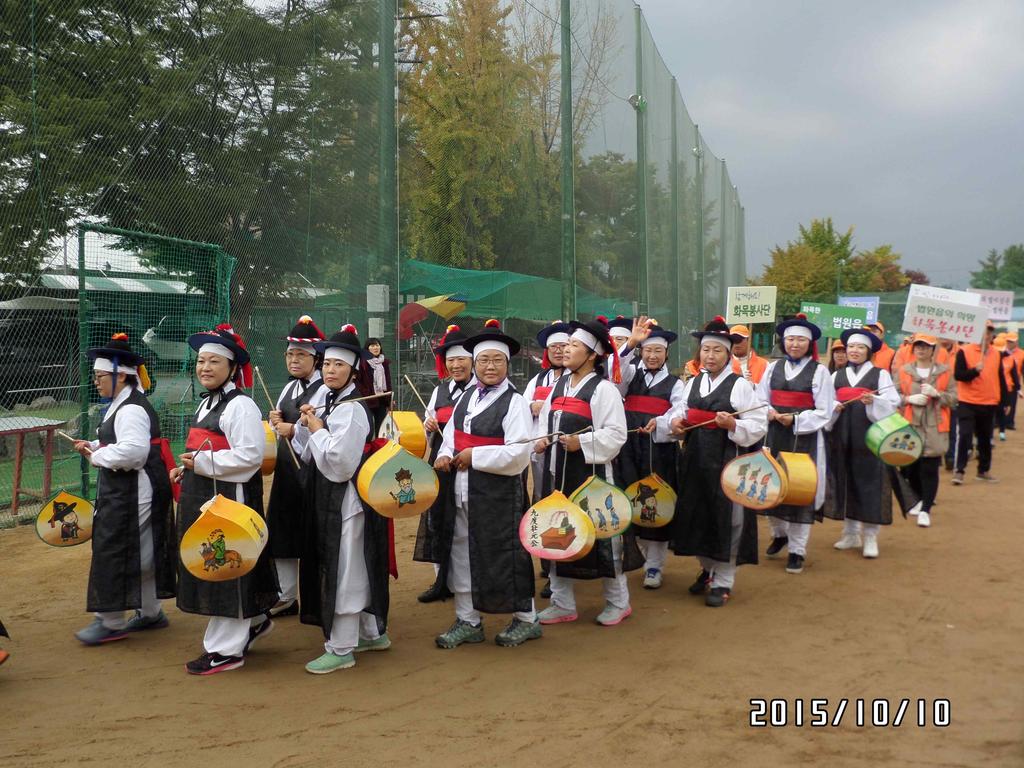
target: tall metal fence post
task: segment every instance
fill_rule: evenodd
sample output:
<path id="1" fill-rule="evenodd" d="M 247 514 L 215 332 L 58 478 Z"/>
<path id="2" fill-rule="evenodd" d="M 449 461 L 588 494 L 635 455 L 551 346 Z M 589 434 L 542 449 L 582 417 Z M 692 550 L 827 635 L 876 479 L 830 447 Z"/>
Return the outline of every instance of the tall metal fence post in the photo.
<path id="1" fill-rule="evenodd" d="M 561 175 L 562 197 L 561 228 L 561 296 L 562 318 L 567 321 L 576 317 L 575 216 L 574 193 L 574 175 L 575 167 L 573 102 L 572 93 L 572 73 L 570 0 L 561 0 Z"/>
<path id="2" fill-rule="evenodd" d="M 733 266 L 727 243 L 726 211 L 731 207 L 731 201 L 727 206 L 726 201 L 727 190 L 729 189 L 726 162 L 724 157 L 721 161 L 721 175 L 719 203 L 720 213 L 719 276 L 718 295 L 716 303 L 724 307 L 727 294 L 727 287 L 732 284 L 733 274 Z"/>
<path id="3" fill-rule="evenodd" d="M 637 225 L 639 252 L 637 262 L 637 297 L 639 314 L 646 314 L 649 308 L 648 277 L 647 189 L 646 126 L 646 104 L 644 96 L 643 67 L 643 16 L 640 6 L 635 7 L 636 40 L 636 101 L 633 105 L 636 113 L 637 147 Z"/>
<path id="4" fill-rule="evenodd" d="M 78 236 L 78 340 L 79 362 L 79 438 L 85 440 L 89 439 L 89 367 L 86 353 L 88 345 L 88 304 L 85 285 L 85 230 L 79 227 Z M 83 455 L 80 459 L 81 478 L 80 487 L 82 498 L 88 498 L 90 483 L 89 462 Z"/>
<path id="5" fill-rule="evenodd" d="M 678 89 L 676 77 L 672 76 L 670 84 L 671 125 L 670 187 L 672 212 L 671 219 L 671 244 L 672 252 L 670 262 L 672 294 L 672 310 L 674 314 L 672 328 L 681 333 L 681 304 L 680 295 L 681 291 L 680 270 L 680 220 L 679 156 L 677 116 L 678 106 Z"/>
<path id="6" fill-rule="evenodd" d="M 397 320 L 399 265 L 397 242 L 397 130 L 396 95 L 395 28 L 397 9 L 397 0 L 379 0 L 379 155 L 378 196 L 379 212 L 376 268 L 369 278 L 375 282 L 391 267 L 392 279 L 389 294 L 389 313 L 395 324 L 395 333 L 384 336 L 397 339 Z M 395 347 L 392 351 L 393 380 L 399 392 L 403 389 L 400 366 L 399 348 Z"/>
<path id="7" fill-rule="evenodd" d="M 704 229 L 705 222 L 704 207 L 704 175 L 703 154 L 699 126 L 694 124 L 694 146 L 693 151 L 696 160 L 695 167 L 695 180 L 697 199 L 697 224 L 696 228 L 698 261 L 699 265 L 700 317 L 698 323 L 702 324 L 707 321 L 706 302 L 705 236 Z"/>

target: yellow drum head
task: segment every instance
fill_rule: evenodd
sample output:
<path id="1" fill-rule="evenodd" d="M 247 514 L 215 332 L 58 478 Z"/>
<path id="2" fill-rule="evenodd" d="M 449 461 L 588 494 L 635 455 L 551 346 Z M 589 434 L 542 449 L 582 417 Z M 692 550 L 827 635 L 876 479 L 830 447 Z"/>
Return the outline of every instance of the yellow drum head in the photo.
<path id="1" fill-rule="evenodd" d="M 799 452 L 780 452 L 777 459 L 786 476 L 788 489 L 780 504 L 798 506 L 805 506 L 813 504 L 817 490 L 818 478 L 816 466 L 810 455 Z"/>
<path id="2" fill-rule="evenodd" d="M 416 457 L 423 459 L 429 456 L 429 444 L 423 424 L 418 415 L 414 412 L 392 411 L 384 419 L 378 433 L 378 437 L 397 442 L 411 454 Z"/>
<path id="3" fill-rule="evenodd" d="M 596 540 L 596 532 L 590 517 L 580 508 L 560 492 L 556 491 L 530 507 L 522 517 L 519 529 L 520 540 L 527 551 L 533 556 L 559 562 L 568 562 L 583 558 L 591 551 Z"/>
<path id="4" fill-rule="evenodd" d="M 674 518 L 677 494 L 656 472 L 627 486 L 625 493 L 631 504 L 631 513 L 632 523 L 638 526 L 648 528 L 658 528 L 667 525 Z"/>
<path id="5" fill-rule="evenodd" d="M 63 491 L 61 491 L 44 505 L 37 517 L 35 527 L 37 534 L 42 541 L 54 547 L 72 547 L 91 540 L 93 520 L 93 505 L 86 500 Z"/>
<path id="6" fill-rule="evenodd" d="M 779 505 L 788 492 L 788 478 L 783 468 L 766 448 L 755 452 L 739 456 L 731 461 L 723 468 L 720 478 L 721 487 L 725 495 L 733 502 L 750 509 L 759 510 L 769 509 Z"/>
<path id="7" fill-rule="evenodd" d="M 428 510 L 438 497 L 439 487 L 437 475 L 431 466 L 393 441 L 389 441 L 365 462 L 357 477 L 357 489 L 362 500 L 384 517 L 393 518 L 415 517 Z"/>
<path id="8" fill-rule="evenodd" d="M 923 441 L 919 433 L 902 415 L 897 412 L 873 424 L 867 431 L 865 439 L 867 447 L 885 464 L 896 467 L 908 466 L 918 460 L 923 452 Z"/>
<path id="9" fill-rule="evenodd" d="M 180 556 L 187 570 L 195 577 L 206 581 L 221 582 L 239 578 L 249 573 L 254 567 L 268 540 L 269 533 L 265 521 L 255 510 L 239 502 L 228 499 L 219 494 L 201 507 L 201 514 L 184 535 L 181 542 Z"/>
<path id="10" fill-rule="evenodd" d="M 262 422 L 264 430 L 264 458 L 261 467 L 261 474 L 265 476 L 272 474 L 276 468 L 277 450 L 277 435 L 268 421 Z"/>
<path id="11" fill-rule="evenodd" d="M 632 510 L 629 499 L 622 490 L 594 475 L 572 493 L 569 499 L 589 516 L 595 528 L 597 539 L 606 539 L 621 534 L 630 526 L 632 519 Z"/>

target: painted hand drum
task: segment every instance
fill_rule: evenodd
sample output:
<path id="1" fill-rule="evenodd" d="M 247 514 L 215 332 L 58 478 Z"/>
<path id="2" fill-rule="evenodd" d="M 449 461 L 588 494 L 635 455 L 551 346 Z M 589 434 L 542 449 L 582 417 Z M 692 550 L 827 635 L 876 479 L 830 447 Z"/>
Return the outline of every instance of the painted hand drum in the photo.
<path id="1" fill-rule="evenodd" d="M 625 493 L 630 502 L 632 523 L 638 526 L 648 528 L 656 528 L 665 526 L 674 518 L 677 494 L 656 472 L 627 486 Z"/>
<path id="2" fill-rule="evenodd" d="M 185 533 L 181 542 L 180 557 L 187 570 L 194 576 L 202 580 L 219 582 L 237 579 L 249 573 L 254 567 L 268 540 L 268 529 L 265 521 L 255 510 L 239 502 L 228 499 L 219 494 L 200 507 L 201 514 Z"/>
<path id="3" fill-rule="evenodd" d="M 382 423 L 378 433 L 379 438 L 395 441 L 415 457 L 424 458 L 428 456 L 429 444 L 423 424 L 418 415 L 414 412 L 392 411 L 387 415 Z"/>
<path id="4" fill-rule="evenodd" d="M 93 515 L 93 506 L 86 500 L 62 491 L 44 505 L 37 517 L 35 527 L 37 534 L 42 541 L 54 547 L 66 547 L 75 546 L 90 540 L 92 535 Z"/>
<path id="5" fill-rule="evenodd" d="M 438 477 L 432 467 L 420 458 L 411 453 L 396 442 L 390 440 L 364 463 L 357 476 L 357 489 L 361 498 L 379 514 L 389 518 L 401 518 L 417 516 L 428 510 L 437 498 L 439 491 Z"/>
<path id="6" fill-rule="evenodd" d="M 277 444 L 278 436 L 268 421 L 264 421 L 263 423 L 265 441 L 264 446 L 264 457 L 261 466 L 261 475 L 266 476 L 272 474 L 276 468 L 277 450 Z"/>
<path id="7" fill-rule="evenodd" d="M 784 470 L 788 486 L 787 492 L 780 503 L 785 505 L 806 506 L 813 504 L 816 495 L 818 479 L 816 465 L 810 455 L 798 452 L 780 452 L 777 460 Z"/>
<path id="8" fill-rule="evenodd" d="M 589 516 L 561 492 L 556 491 L 530 507 L 522 517 L 519 529 L 519 537 L 525 549 L 532 555 L 541 558 L 561 562 L 573 561 L 585 557 L 593 547 L 596 539 L 595 527 Z"/>
<path id="9" fill-rule="evenodd" d="M 607 539 L 622 533 L 631 525 L 632 513 L 629 499 L 623 491 L 600 478 L 593 476 L 573 492 L 569 499 L 589 516 L 595 528 L 597 539 Z"/>
<path id="10" fill-rule="evenodd" d="M 885 464 L 896 467 L 908 466 L 918 460 L 923 452 L 923 441 L 919 433 L 898 411 L 874 424 L 867 430 L 866 439 L 867 448 Z"/>
<path id="11" fill-rule="evenodd" d="M 759 451 L 739 456 L 726 464 L 721 473 L 720 480 L 723 492 L 731 501 L 749 509 L 764 510 L 772 508 L 780 504 L 788 491 L 788 479 L 785 470 L 771 455 L 767 448 Z"/>

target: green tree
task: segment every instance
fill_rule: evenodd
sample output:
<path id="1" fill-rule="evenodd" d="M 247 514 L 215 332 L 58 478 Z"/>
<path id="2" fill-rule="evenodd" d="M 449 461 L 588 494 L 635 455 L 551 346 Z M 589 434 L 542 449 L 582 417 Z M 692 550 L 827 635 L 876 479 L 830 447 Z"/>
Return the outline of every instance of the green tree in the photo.
<path id="1" fill-rule="evenodd" d="M 1004 249 L 1001 253 L 994 249 L 990 250 L 987 256 L 979 262 L 980 269 L 971 273 L 971 286 L 975 288 L 1006 290 L 1017 290 L 1024 289 L 1024 244 L 1014 244 Z"/>

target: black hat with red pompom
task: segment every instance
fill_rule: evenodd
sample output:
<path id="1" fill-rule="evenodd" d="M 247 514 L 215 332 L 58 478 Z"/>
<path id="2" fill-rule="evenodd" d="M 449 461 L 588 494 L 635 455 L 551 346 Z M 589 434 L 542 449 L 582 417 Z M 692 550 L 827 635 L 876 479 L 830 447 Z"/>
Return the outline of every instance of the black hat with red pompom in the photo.
<path id="1" fill-rule="evenodd" d="M 311 344 L 325 339 L 323 332 L 317 327 L 312 318 L 308 315 L 303 315 L 285 338 L 283 339 L 289 342 L 297 344 Z"/>
<path id="2" fill-rule="evenodd" d="M 802 328 L 809 332 L 811 341 L 816 341 L 821 337 L 822 333 L 820 327 L 809 321 L 805 313 L 799 313 L 791 318 L 785 320 L 776 326 L 776 332 L 779 338 L 785 338 L 788 330 L 796 328 Z M 799 335 L 807 335 L 802 333 Z"/>
<path id="3" fill-rule="evenodd" d="M 744 337 L 736 334 L 732 334 L 729 327 L 722 316 L 716 316 L 705 325 L 704 329 L 691 332 L 691 336 L 702 342 L 705 338 L 710 337 L 718 340 L 724 343 L 731 348 L 732 344 L 742 341 Z"/>
<path id="4" fill-rule="evenodd" d="M 250 362 L 250 356 L 241 337 L 237 334 L 229 323 L 222 323 L 213 330 L 199 332 L 188 337 L 188 345 L 198 352 L 202 352 L 204 347 L 208 347 L 208 351 L 225 356 L 236 364 L 235 384 L 247 388 L 251 388 L 253 384 L 252 369 Z"/>
<path id="5" fill-rule="evenodd" d="M 542 368 L 547 369 L 551 368 L 551 363 L 549 357 L 547 348 L 549 344 L 567 343 L 570 335 L 573 329 L 570 324 L 560 320 L 556 320 L 541 330 L 537 335 L 538 344 L 543 348 L 542 364 Z"/>
<path id="6" fill-rule="evenodd" d="M 490 319 L 485 322 L 483 330 L 465 341 L 463 345 L 476 356 L 478 349 L 481 345 L 489 342 L 493 348 L 501 348 L 497 345 L 504 344 L 510 357 L 518 354 L 521 348 L 520 343 L 515 339 L 502 332 L 499 321 L 495 319 Z"/>
<path id="7" fill-rule="evenodd" d="M 435 362 L 435 368 L 439 379 L 444 380 L 448 375 L 446 361 L 450 349 L 458 354 L 453 354 L 452 357 L 465 356 L 472 357 L 467 346 L 468 336 L 461 330 L 460 326 L 452 324 L 448 326 L 438 345 L 434 348 Z"/>
<path id="8" fill-rule="evenodd" d="M 349 351 L 352 355 L 344 355 L 340 357 L 354 368 L 358 368 L 359 362 L 363 356 L 363 349 L 358 337 L 355 326 L 351 324 L 346 324 L 341 329 L 325 340 L 314 342 L 315 351 L 327 358 L 327 351 L 332 349 Z"/>
<path id="9" fill-rule="evenodd" d="M 580 341 L 602 357 L 610 355 L 612 360 L 611 380 L 616 383 L 621 382 L 621 375 L 618 349 L 611 335 L 607 318 L 603 316 L 598 316 L 589 322 L 573 321 L 569 323 L 573 330 L 572 337 Z M 632 328 L 632 321 L 629 326 Z"/>
<path id="10" fill-rule="evenodd" d="M 632 334 L 633 324 L 633 318 L 619 315 L 607 323 L 609 331 L 616 336 L 628 336 Z"/>

